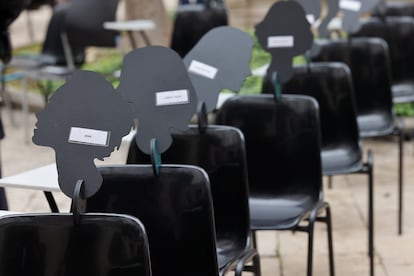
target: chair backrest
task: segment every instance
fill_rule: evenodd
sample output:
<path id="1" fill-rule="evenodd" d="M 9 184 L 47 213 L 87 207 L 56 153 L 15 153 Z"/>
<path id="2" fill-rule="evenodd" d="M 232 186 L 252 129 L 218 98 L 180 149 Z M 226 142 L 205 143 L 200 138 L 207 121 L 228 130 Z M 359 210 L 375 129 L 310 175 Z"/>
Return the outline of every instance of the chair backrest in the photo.
<path id="1" fill-rule="evenodd" d="M 410 1 L 386 1 L 384 7 L 381 9 L 376 10 L 374 14 L 376 16 L 413 16 L 414 18 L 414 3 Z"/>
<path id="2" fill-rule="evenodd" d="M 321 129 L 322 141 L 322 156 L 323 168 L 330 168 L 330 170 L 339 170 L 342 168 L 335 168 L 337 160 L 331 160 L 326 154 L 333 150 L 345 150 L 349 153 L 348 157 L 348 165 L 359 164 L 362 159 L 362 152 L 358 126 L 356 116 L 356 111 L 351 73 L 348 67 L 344 63 L 332 62 L 320 62 L 307 65 L 294 67 L 294 72 L 293 76 L 288 82 L 283 85 L 282 90 L 284 94 L 301 94 L 313 97 L 317 100 L 319 105 Z"/>
<path id="3" fill-rule="evenodd" d="M 216 126 L 212 125 L 207 127 L 205 133 L 201 133 L 196 125 L 190 125 L 188 130 L 184 131 L 175 130 L 172 134 L 173 142 L 169 149 L 161 155 L 162 162 L 170 164 L 183 164 L 199 166 L 205 170 L 209 176 L 214 206 L 214 214 L 216 230 L 216 234 L 218 241 L 224 239 L 233 241 L 232 246 L 242 248 L 246 248 L 249 240 L 250 232 L 250 224 L 248 202 L 248 194 L 247 169 L 243 135 L 238 129 L 226 126 Z M 130 146 L 127 159 L 127 164 L 151 164 L 150 157 L 139 150 L 134 139 Z"/>
<path id="4" fill-rule="evenodd" d="M 64 4 L 65 5 L 57 5 L 53 8 L 53 12 L 48 24 L 45 39 L 42 46 L 42 55 L 48 59 L 49 64 L 58 65 L 67 65 L 65 54 L 61 37 L 61 33 L 63 32 L 64 28 L 65 21 L 65 17 L 68 6 Z M 80 65 L 84 63 L 85 59 L 85 47 L 72 47 L 72 52 L 75 65 Z"/>
<path id="5" fill-rule="evenodd" d="M 387 17 L 380 19 L 381 18 L 372 17 L 361 21 L 361 26 L 360 30 L 352 35 L 354 37 L 379 37 L 385 40 L 389 47 L 392 72 L 392 81 L 401 81 L 409 79 L 414 80 L 414 17 L 407 17 Z"/>
<path id="6" fill-rule="evenodd" d="M 87 211 L 112 212 L 127 214 L 137 217 L 145 226 L 149 240 L 152 272 L 154 276 L 169 275 L 185 275 L 217 276 L 218 272 L 213 211 L 208 176 L 203 170 L 197 167 L 180 165 L 180 166 L 161 165 L 159 176 L 155 176 L 151 165 L 124 165 L 111 167 L 100 167 L 99 170 L 103 177 L 102 187 L 96 194 L 87 200 Z"/>
<path id="7" fill-rule="evenodd" d="M 183 58 L 209 30 L 219 26 L 228 25 L 228 18 L 227 11 L 223 4 L 217 3 L 217 5 L 207 5 L 207 2 L 220 2 L 218 1 L 205 0 L 206 4 L 200 4 L 182 5 L 178 7 L 176 16 L 174 20 L 173 31 L 171 41 L 171 48 L 177 52 Z"/>
<path id="8" fill-rule="evenodd" d="M 135 218 L 130 216 L 110 214 L 82 214 L 80 224 L 75 225 L 72 214 L 23 214 L 0 218 L 0 275 L 7 276 L 25 275 L 42 276 L 71 275 L 83 276 L 124 275 L 151 276 L 147 236 L 143 225 Z"/>
<path id="9" fill-rule="evenodd" d="M 371 129 L 364 134 L 363 131 L 368 129 L 375 128 L 375 126 L 370 126 L 372 117 L 380 117 L 385 127 L 381 130 L 381 133 L 388 134 L 392 132 L 394 119 L 393 105 L 391 87 L 391 76 L 390 61 L 387 43 L 382 38 L 353 38 L 349 41 L 342 40 L 318 42 L 319 52 L 311 58 L 314 61 L 332 61 L 343 62 L 347 64 L 351 71 L 355 94 L 357 118 L 361 136 L 370 136 Z M 376 129 L 373 133 L 378 133 Z"/>
<path id="10" fill-rule="evenodd" d="M 107 0 L 103 1 L 99 0 L 71 0 L 65 19 L 65 31 L 68 37 L 69 43 L 72 47 L 85 47 L 89 46 L 106 47 L 112 47 L 116 46 L 116 40 L 117 32 L 104 29 L 104 22 L 109 21 L 116 21 L 116 12 L 118 4 L 118 0 Z"/>
<path id="11" fill-rule="evenodd" d="M 275 102 L 274 95 L 256 95 L 254 96 L 235 96 L 227 100 L 222 106 L 217 115 L 216 119 L 218 124 L 230 125 L 239 128 L 245 136 L 248 170 L 249 188 L 251 197 L 266 195 L 266 198 L 301 195 L 305 194 L 310 196 L 314 202 L 318 201 L 322 195 L 321 157 L 320 152 L 321 148 L 318 104 L 312 97 L 298 95 L 285 95 Z"/>

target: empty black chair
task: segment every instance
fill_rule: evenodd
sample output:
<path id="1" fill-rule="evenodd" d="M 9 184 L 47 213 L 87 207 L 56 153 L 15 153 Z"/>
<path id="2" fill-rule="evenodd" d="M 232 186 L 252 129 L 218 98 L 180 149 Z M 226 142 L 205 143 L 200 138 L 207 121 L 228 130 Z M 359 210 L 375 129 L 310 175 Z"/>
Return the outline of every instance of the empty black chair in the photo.
<path id="1" fill-rule="evenodd" d="M 246 147 L 250 196 L 249 199 L 251 226 L 253 231 L 266 230 L 291 230 L 304 231 L 308 233 L 308 246 L 307 275 L 312 275 L 313 253 L 313 230 L 315 221 L 322 221 L 327 224 L 327 229 L 329 252 L 330 275 L 334 275 L 334 267 L 330 207 L 323 199 L 319 115 L 317 102 L 312 98 L 306 96 L 290 95 L 283 96 L 276 101 L 272 95 L 258 95 L 256 96 L 236 96 L 228 99 L 217 113 L 216 122 L 220 124 L 229 125 L 239 128 L 244 134 Z M 308 222 L 304 226 L 301 222 Z"/>
<path id="2" fill-rule="evenodd" d="M 195 275 L 206 276 L 215 276 L 222 275 L 218 269 L 213 211 L 208 177 L 204 170 L 197 167 L 181 165 L 177 166 L 169 165 L 162 165 L 158 176 L 154 175 L 152 165 L 122 165 L 111 167 L 98 168 L 103 177 L 103 184 L 99 191 L 93 196 L 87 200 L 87 211 L 113 212 L 127 214 L 137 217 L 145 226 L 149 240 L 152 272 L 154 276 L 175 275 L 191 276 Z"/>
<path id="3" fill-rule="evenodd" d="M 329 176 L 329 185 L 331 185 L 331 177 L 335 175 L 355 173 L 363 173 L 368 175 L 368 232 L 370 264 L 372 270 L 374 263 L 373 247 L 374 243 L 374 224 L 373 219 L 374 215 L 373 202 L 373 168 L 371 152 L 369 150 L 367 163 L 363 161 L 362 144 L 360 137 L 356 116 L 356 111 L 353 86 L 351 73 L 348 67 L 344 63 L 332 62 L 320 62 L 318 63 L 311 63 L 305 66 L 300 66 L 294 67 L 294 73 L 292 77 L 288 82 L 284 84 L 282 90 L 284 94 L 303 94 L 313 97 L 318 101 L 320 114 L 322 144 L 321 153 L 323 174 Z"/>
<path id="4" fill-rule="evenodd" d="M 130 216 L 111 214 L 82 214 L 80 224 L 74 224 L 73 214 L 23 214 L 4 217 L 0 219 L 0 274 L 4 276 L 29 275 L 55 276 L 59 275 L 96 276 L 124 275 L 129 276 L 151 276 L 148 242 L 144 227 L 139 220 Z"/>
<path id="5" fill-rule="evenodd" d="M 402 199 L 403 177 L 403 133 L 401 122 L 396 120 L 394 114 L 391 87 L 391 77 L 388 47 L 385 41 L 380 38 L 353 38 L 348 41 L 329 41 L 319 42 L 320 52 L 312 58 L 315 61 L 337 61 L 346 63 L 349 67 L 351 71 L 354 86 L 356 105 L 358 127 L 359 127 L 361 137 L 365 138 L 392 135 L 398 135 L 399 153 L 398 164 L 399 168 L 398 175 L 399 199 L 398 214 L 398 232 L 402 234 Z"/>
<path id="6" fill-rule="evenodd" d="M 36 55 L 21 55 L 13 57 L 10 67 L 21 69 L 31 69 L 44 66 L 67 66 L 67 64 L 61 35 L 64 29 L 66 10 L 67 12 L 68 5 L 64 4 L 62 5 L 56 5 L 53 9 L 52 15 L 49 21 L 45 37 L 40 54 Z M 85 62 L 85 51 L 84 47 L 72 48 L 74 65 L 79 66 Z"/>
<path id="7" fill-rule="evenodd" d="M 380 16 L 378 17 L 387 16 L 410 16 L 414 17 L 414 3 L 410 1 L 385 1 L 385 5 L 380 9 L 378 9 L 372 14 L 375 16 Z"/>
<path id="8" fill-rule="evenodd" d="M 361 21 L 361 26 L 360 30 L 352 35 L 354 37 L 379 37 L 385 40 L 389 47 L 392 77 L 392 88 L 393 100 L 395 103 L 414 102 L 414 21 L 414 17 L 410 17 L 386 17 L 382 18 L 372 17 Z"/>
<path id="9" fill-rule="evenodd" d="M 185 131 L 175 130 L 172 134 L 173 142 L 169 149 L 161 155 L 162 161 L 169 164 L 185 164 L 198 166 L 204 169 L 209 175 L 214 206 L 214 213 L 219 261 L 219 269 L 228 271 L 228 266 L 233 266 L 240 262 L 239 267 L 243 270 L 246 262 L 254 258 L 254 264 L 253 269 L 256 276 L 260 276 L 260 263 L 258 254 L 251 244 L 251 235 L 248 202 L 248 190 L 247 169 L 243 135 L 236 128 L 225 126 L 209 126 L 201 133 L 198 126 L 192 125 Z M 138 148 L 134 139 L 130 146 L 127 159 L 127 164 L 151 164 L 150 156 L 145 154 Z"/>
<path id="10" fill-rule="evenodd" d="M 173 31 L 171 41 L 171 48 L 175 50 L 181 57 L 185 56 L 209 30 L 219 26 L 228 25 L 228 20 L 227 11 L 222 0 L 205 0 L 203 4 L 187 4 L 178 6 L 175 19 L 174 20 Z"/>

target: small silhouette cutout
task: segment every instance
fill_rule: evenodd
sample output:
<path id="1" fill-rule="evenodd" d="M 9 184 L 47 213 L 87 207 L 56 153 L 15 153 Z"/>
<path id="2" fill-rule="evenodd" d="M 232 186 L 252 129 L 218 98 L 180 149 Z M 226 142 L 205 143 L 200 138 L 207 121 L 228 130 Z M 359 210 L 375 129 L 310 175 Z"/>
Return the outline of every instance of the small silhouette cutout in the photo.
<path id="1" fill-rule="evenodd" d="M 130 105 L 134 118 L 138 120 L 138 126 L 136 140 L 138 146 L 145 154 L 150 154 L 150 142 L 152 138 L 157 139 L 159 153 L 165 152 L 172 143 L 171 128 L 181 129 L 184 130 L 188 128 L 188 124 L 196 109 L 197 99 L 195 91 L 181 57 L 177 53 L 171 49 L 159 46 L 151 46 L 137 49 L 127 54 L 124 58 L 118 90 Z"/>
<path id="2" fill-rule="evenodd" d="M 55 150 L 59 186 L 67 196 L 72 197 L 77 180 L 84 179 L 85 187 L 85 196 L 90 197 L 100 189 L 102 178 L 93 162 L 95 158 L 102 160 L 113 152 L 115 148 L 119 148 L 122 137 L 129 133 L 133 123 L 132 116 L 128 109 L 128 105 L 114 89 L 110 83 L 97 73 L 84 71 L 77 71 L 67 83 L 62 86 L 53 94 L 44 110 L 36 114 L 37 122 L 32 140 L 37 145 L 50 147 Z"/>
<path id="3" fill-rule="evenodd" d="M 352 33 L 357 32 L 360 28 L 360 24 L 359 19 L 361 14 L 371 11 L 378 5 L 380 4 L 380 0 L 340 0 L 340 7 L 343 14 L 342 25 L 342 29 L 347 32 Z"/>
<path id="4" fill-rule="evenodd" d="M 184 58 L 184 63 L 189 73 L 190 78 L 197 94 L 198 102 L 204 102 L 206 105 L 206 111 L 210 112 L 215 109 L 220 91 L 225 88 L 237 92 L 240 88 L 244 81 L 251 73 L 249 65 L 254 44 L 253 40 L 247 33 L 232 27 L 223 26 L 215 28 L 208 32 L 201 39 Z"/>
<path id="5" fill-rule="evenodd" d="M 271 63 L 268 69 L 266 78 L 270 79 L 274 72 L 278 73 L 280 83 L 283 83 L 290 79 L 293 73 L 292 60 L 294 56 L 302 54 L 312 46 L 313 42 L 313 35 L 311 31 L 309 22 L 306 18 L 305 12 L 301 5 L 294 1 L 279 1 L 272 5 L 262 22 L 255 26 L 256 34 L 260 43 L 265 50 L 269 51 L 272 57 Z"/>

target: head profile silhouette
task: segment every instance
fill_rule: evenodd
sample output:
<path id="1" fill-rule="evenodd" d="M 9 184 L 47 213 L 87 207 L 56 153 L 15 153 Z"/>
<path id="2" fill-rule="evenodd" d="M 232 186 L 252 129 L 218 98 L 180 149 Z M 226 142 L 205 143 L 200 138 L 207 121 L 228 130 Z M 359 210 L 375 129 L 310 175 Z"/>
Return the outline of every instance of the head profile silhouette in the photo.
<path id="1" fill-rule="evenodd" d="M 224 88 L 232 90 L 237 92 L 240 88 L 244 81 L 251 73 L 249 66 L 254 43 L 251 37 L 247 33 L 232 27 L 224 26 L 215 28 L 206 33 L 188 54 L 184 57 L 184 63 L 189 73 L 190 78 L 197 94 L 198 102 L 204 102 L 206 105 L 206 111 L 210 112 L 214 110 L 217 103 L 219 92 Z"/>
<path id="2" fill-rule="evenodd" d="M 129 103 L 133 113 L 133 117 L 138 120 L 138 126 L 136 138 L 136 142 L 139 148 L 146 154 L 150 154 L 150 143 L 153 138 L 157 140 L 159 153 L 164 152 L 172 144 L 171 128 L 182 129 L 184 130 L 188 128 L 188 124 L 196 109 L 197 99 L 195 91 L 181 57 L 174 50 L 160 46 L 150 46 L 131 51 L 124 58 L 120 79 L 120 83 L 117 89 L 127 102 Z"/>
<path id="3" fill-rule="evenodd" d="M 346 0 L 342 0 L 339 5 L 341 10 L 343 13 L 342 25 L 342 29 L 347 32 L 352 33 L 357 32 L 360 28 L 360 24 L 359 17 L 364 13 L 374 10 L 376 6 L 381 4 L 380 0 L 351 0 L 353 1 Z"/>
<path id="4" fill-rule="evenodd" d="M 294 56 L 302 54 L 307 50 L 311 48 L 313 41 L 313 35 L 311 31 L 310 25 L 306 17 L 304 10 L 300 4 L 294 1 L 278 1 L 271 6 L 263 21 L 256 25 L 255 30 L 258 40 L 264 49 L 271 53 L 272 59 L 269 67 L 267 71 L 267 78 L 271 78 L 274 72 L 277 72 L 280 82 L 283 83 L 290 79 L 293 73 L 292 60 Z"/>
<path id="5" fill-rule="evenodd" d="M 317 22 L 320 17 L 321 13 L 321 1 L 319 0 L 293 0 L 299 3 L 304 9 L 306 13 L 306 16 L 310 24 L 313 25 Z"/>
<path id="6" fill-rule="evenodd" d="M 72 197 L 77 180 L 83 180 L 85 185 L 85 196 L 89 197 L 99 190 L 102 182 L 102 178 L 93 162 L 95 158 L 102 160 L 110 155 L 120 145 L 122 137 L 129 133 L 133 122 L 132 117 L 128 110 L 127 104 L 108 82 L 98 73 L 83 71 L 78 71 L 73 74 L 72 78 L 57 90 L 52 96 L 44 109 L 36 114 L 37 122 L 32 140 L 37 145 L 50 147 L 55 150 L 57 168 L 58 172 L 58 181 L 61 189 L 67 196 Z"/>

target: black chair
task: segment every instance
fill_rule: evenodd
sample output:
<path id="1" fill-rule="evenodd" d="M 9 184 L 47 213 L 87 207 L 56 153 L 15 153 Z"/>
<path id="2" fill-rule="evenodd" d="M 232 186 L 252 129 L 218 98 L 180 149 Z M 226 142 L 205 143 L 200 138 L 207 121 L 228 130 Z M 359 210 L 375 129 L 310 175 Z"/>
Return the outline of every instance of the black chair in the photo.
<path id="1" fill-rule="evenodd" d="M 178 6 L 175 19 L 174 20 L 173 31 L 171 41 L 171 48 L 177 52 L 183 58 L 197 43 L 201 39 L 205 33 L 214 28 L 219 26 L 228 25 L 228 17 L 226 8 L 222 0 L 205 0 L 203 4 L 191 4 Z"/>
<path id="2" fill-rule="evenodd" d="M 330 275 L 334 275 L 333 249 L 330 207 L 323 199 L 321 158 L 320 151 L 320 136 L 318 104 L 315 100 L 306 96 L 291 95 L 283 96 L 276 101 L 272 95 L 258 95 L 256 96 L 236 96 L 228 99 L 217 113 L 216 122 L 220 124 L 229 125 L 239 128 L 244 134 L 246 147 L 250 196 L 249 199 L 251 226 L 253 231 L 266 230 L 288 230 L 303 231 L 308 233 L 308 244 L 307 275 L 312 275 L 313 255 L 313 230 L 315 221 L 321 221 L 327 224 L 327 233 L 328 239 Z M 253 239 L 255 247 L 257 241 Z"/>
<path id="3" fill-rule="evenodd" d="M 69 5 L 63 4 L 61 5 L 56 5 L 53 9 L 52 15 L 49 21 L 45 37 L 40 54 L 36 55 L 30 55 L 24 54 L 13 57 L 9 68 L 21 69 L 33 69 L 45 66 L 68 66 L 66 59 L 63 45 L 61 35 L 64 29 L 66 11 Z M 73 55 L 73 59 L 75 66 L 79 66 L 83 64 L 85 60 L 85 51 L 84 47 L 72 48 Z"/>
<path id="4" fill-rule="evenodd" d="M 248 202 L 248 194 L 247 170 L 243 135 L 240 131 L 232 127 L 224 126 L 208 126 L 202 132 L 197 126 L 193 125 L 186 131 L 175 130 L 172 134 L 173 142 L 169 149 L 161 155 L 163 162 L 170 164 L 183 164 L 199 166 L 205 170 L 209 175 L 214 206 L 214 213 L 220 270 L 228 270 L 227 266 L 234 266 L 238 264 L 242 270 L 253 270 L 256 276 L 260 276 L 260 262 L 258 253 L 251 245 L 251 235 Z M 150 156 L 143 153 L 138 147 L 134 139 L 130 146 L 127 159 L 127 164 L 151 164 Z M 245 267 L 247 261 L 254 259 L 254 267 Z"/>
<path id="5" fill-rule="evenodd" d="M 213 276 L 223 275 L 225 271 L 219 273 L 218 264 L 222 262 L 216 259 L 222 255 L 216 253 L 216 241 L 212 203 L 208 177 L 205 171 L 197 167 L 181 165 L 177 166 L 169 165 L 162 165 L 158 176 L 155 176 L 152 165 L 121 165 L 109 167 L 98 168 L 103 177 L 103 183 L 101 189 L 93 196 L 87 200 L 87 211 L 112 212 L 127 214 L 137 217 L 145 226 L 149 240 L 152 272 L 154 276 L 175 275 L 191 276 L 195 275 L 206 276 Z"/>
<path id="6" fill-rule="evenodd" d="M 385 5 L 380 9 L 376 10 L 373 14 L 375 16 L 380 16 L 378 17 L 387 16 L 410 16 L 414 17 L 414 3 L 410 1 L 385 1 Z"/>
<path id="7" fill-rule="evenodd" d="M 392 74 L 392 91 L 394 103 L 414 102 L 414 21 L 414 17 L 410 17 L 385 17 L 381 18 L 373 17 L 361 20 L 361 26 L 360 30 L 352 35 L 354 37 L 379 37 L 385 40 L 389 46 Z"/>
<path id="8" fill-rule="evenodd" d="M 284 84 L 282 90 L 284 94 L 302 94 L 313 97 L 318 101 L 320 114 L 322 143 L 321 153 L 323 174 L 328 176 L 330 187 L 332 176 L 337 175 L 355 173 L 362 173 L 367 174 L 368 178 L 368 248 L 370 259 L 370 266 L 372 270 L 374 266 L 374 224 L 373 220 L 374 216 L 373 201 L 373 168 L 371 151 L 368 151 L 368 158 L 367 162 L 363 162 L 362 143 L 359 134 L 356 113 L 353 84 L 350 70 L 344 63 L 332 62 L 321 62 L 317 63 L 311 63 L 305 66 L 300 66 L 294 67 L 294 73 L 292 78 L 288 82 Z"/>
<path id="9" fill-rule="evenodd" d="M 366 138 L 379 137 L 391 135 L 396 135 L 398 138 L 399 152 L 398 164 L 399 168 L 398 175 L 399 198 L 398 215 L 398 233 L 402 234 L 402 206 L 403 172 L 403 141 L 404 135 L 401 121 L 394 116 L 391 86 L 391 79 L 389 53 L 387 44 L 383 39 L 377 38 L 353 38 L 347 41 L 341 40 L 319 42 L 320 52 L 311 58 L 315 61 L 334 61 L 343 62 L 347 64 L 351 70 L 355 94 L 358 127 L 359 127 L 361 137 Z"/>
<path id="10" fill-rule="evenodd" d="M 116 12 L 118 4 L 118 0 L 109 0 L 104 2 L 97 0 L 71 0 L 67 7 L 62 8 L 58 6 L 55 9 L 57 14 L 56 23 L 50 31 L 51 35 L 44 48 L 44 54 L 53 53 L 49 56 L 55 57 L 57 64 L 52 65 L 58 65 L 62 64 L 66 66 L 50 66 L 50 62 L 46 60 L 46 66 L 38 66 L 24 74 L 28 78 L 38 80 L 48 80 L 65 79 L 69 77 L 72 72 L 84 62 L 83 50 L 87 47 L 93 46 L 100 47 L 114 47 L 116 44 L 117 32 L 104 29 L 103 23 L 107 21 L 114 21 L 116 17 Z M 62 61 L 62 52 L 64 58 Z"/>
<path id="11" fill-rule="evenodd" d="M 53 276 L 59 275 L 96 276 L 109 275 L 151 276 L 149 254 L 147 237 L 143 226 L 140 221 L 133 217 L 129 216 L 113 214 L 82 214 L 80 224 L 75 224 L 73 214 L 24 214 L 4 217 L 0 219 L 0 276 L 32 275 Z"/>

